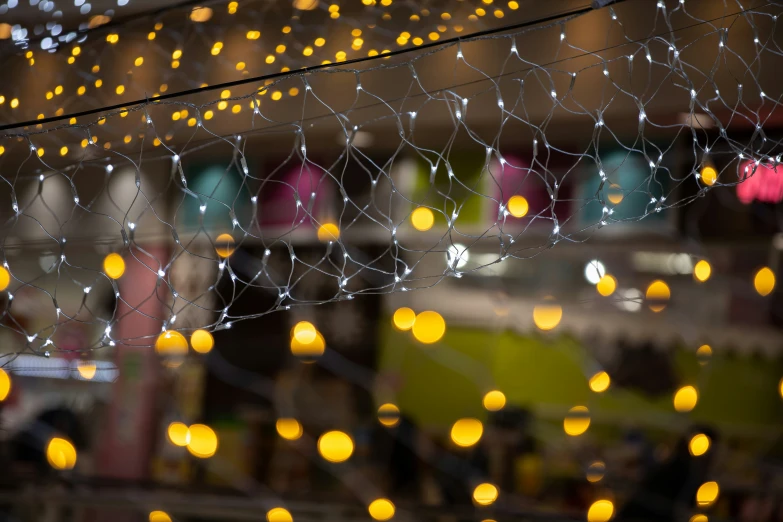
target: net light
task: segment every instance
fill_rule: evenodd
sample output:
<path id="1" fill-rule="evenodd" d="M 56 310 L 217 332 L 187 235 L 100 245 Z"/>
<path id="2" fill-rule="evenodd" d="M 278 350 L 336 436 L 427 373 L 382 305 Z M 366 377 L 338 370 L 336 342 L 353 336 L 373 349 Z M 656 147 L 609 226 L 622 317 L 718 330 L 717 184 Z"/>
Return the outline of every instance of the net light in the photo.
<path id="1" fill-rule="evenodd" d="M 450 433 L 451 440 L 459 447 L 470 447 L 478 443 L 482 436 L 483 432 L 483 424 L 478 419 L 472 418 L 463 418 L 456 421 L 452 426 Z"/>
<path id="2" fill-rule="evenodd" d="M 354 451 L 354 443 L 351 437 L 347 434 L 341 431 L 334 430 L 325 433 L 320 436 L 317 443 L 319 454 L 326 460 L 333 463 L 340 463 L 349 459 Z"/>
<path id="3" fill-rule="evenodd" d="M 590 425 L 591 420 L 588 408 L 584 406 L 575 406 L 569 410 L 564 420 L 563 425 L 565 433 L 570 436 L 579 436 L 586 432 Z"/>
<path id="4" fill-rule="evenodd" d="M 434 224 L 434 214 L 428 207 L 418 207 L 411 213 L 411 222 L 414 228 L 419 231 L 427 231 L 431 229 Z"/>
<path id="5" fill-rule="evenodd" d="M 719 496 L 719 486 L 717 482 L 713 481 L 709 481 L 701 485 L 697 491 L 696 496 L 697 505 L 701 508 L 709 507 L 716 502 Z"/>
<path id="6" fill-rule="evenodd" d="M 706 434 L 700 433 L 695 435 L 690 439 L 688 447 L 689 451 L 692 456 L 700 456 L 705 454 L 709 449 L 711 445 L 711 440 Z"/>
<path id="7" fill-rule="evenodd" d="M 378 419 L 380 423 L 386 427 L 394 427 L 400 423 L 400 410 L 395 404 L 389 403 L 381 405 L 378 409 Z"/>
<path id="8" fill-rule="evenodd" d="M 608 389 L 610 385 L 611 381 L 609 374 L 605 371 L 599 371 L 590 378 L 588 383 L 591 390 L 597 393 L 602 393 Z"/>
<path id="9" fill-rule="evenodd" d="M 494 503 L 497 499 L 499 495 L 498 489 L 494 484 L 488 483 L 481 483 L 474 488 L 472 495 L 473 501 L 480 506 L 488 506 Z"/>
<path id="10" fill-rule="evenodd" d="M 711 274 L 712 268 L 709 262 L 705 260 L 700 260 L 695 264 L 693 272 L 694 278 L 699 282 L 706 282 L 710 278 Z"/>
<path id="11" fill-rule="evenodd" d="M 214 346 L 214 338 L 209 331 L 202 329 L 196 329 L 191 335 L 190 342 L 192 349 L 198 353 L 205 354 L 210 352 Z"/>
<path id="12" fill-rule="evenodd" d="M 432 344 L 437 342 L 445 335 L 446 327 L 445 321 L 439 313 L 432 311 L 424 311 L 417 315 L 412 326 L 412 332 L 415 339 L 424 344 Z"/>
<path id="13" fill-rule="evenodd" d="M 218 448 L 218 438 L 215 432 L 209 427 L 203 424 L 194 424 L 189 427 L 190 440 L 187 444 L 188 451 L 194 456 L 198 458 L 205 459 L 214 456 Z"/>
<path id="14" fill-rule="evenodd" d="M 104 272 L 110 279 L 116 280 L 122 277 L 126 269 L 125 261 L 122 256 L 116 253 L 110 253 L 104 258 L 103 265 Z"/>
<path id="15" fill-rule="evenodd" d="M 266 517 L 267 522 L 293 522 L 293 518 L 290 512 L 284 508 L 280 507 L 276 507 L 267 512 Z"/>
<path id="16" fill-rule="evenodd" d="M 486 393 L 483 398 L 482 403 L 485 409 L 493 412 L 498 411 L 504 408 L 506 404 L 506 397 L 504 393 L 498 390 L 493 390 Z"/>
<path id="17" fill-rule="evenodd" d="M 303 428 L 300 422 L 294 418 L 281 418 L 276 421 L 276 431 L 281 438 L 291 441 L 299 440 L 303 434 Z"/>
<path id="18" fill-rule="evenodd" d="M 774 289 L 776 282 L 776 278 L 774 272 L 768 267 L 763 267 L 755 273 L 754 282 L 754 288 L 759 295 L 763 297 L 769 295 Z"/>
<path id="19" fill-rule="evenodd" d="M 407 331 L 413 328 L 416 318 L 415 312 L 411 308 L 405 307 L 401 307 L 394 312 L 392 320 L 393 324 L 398 330 Z"/>
<path id="20" fill-rule="evenodd" d="M 61 437 L 53 437 L 48 442 L 46 448 L 46 454 L 47 460 L 51 467 L 57 470 L 69 470 L 74 468 L 77 461 L 77 454 L 76 449 L 70 441 Z"/>
<path id="21" fill-rule="evenodd" d="M 614 516 L 614 506 L 612 500 L 602 499 L 592 503 L 588 510 L 587 517 L 588 522 L 607 522 Z"/>
<path id="22" fill-rule="evenodd" d="M 682 413 L 691 411 L 696 407 L 698 400 L 698 393 L 695 387 L 690 385 L 687 385 L 680 388 L 676 391 L 673 399 L 673 403 L 675 410 Z"/>

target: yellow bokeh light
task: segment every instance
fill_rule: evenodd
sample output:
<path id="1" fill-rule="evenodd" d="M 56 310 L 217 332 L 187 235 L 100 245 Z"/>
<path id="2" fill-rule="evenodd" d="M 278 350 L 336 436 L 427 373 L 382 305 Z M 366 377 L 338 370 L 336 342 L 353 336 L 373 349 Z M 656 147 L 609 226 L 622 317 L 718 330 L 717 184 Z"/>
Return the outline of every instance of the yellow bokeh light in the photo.
<path id="1" fill-rule="evenodd" d="M 401 307 L 394 312 L 393 319 L 393 323 L 396 328 L 402 331 L 410 330 L 414 325 L 416 318 L 416 314 L 411 308 L 405 307 Z"/>
<path id="2" fill-rule="evenodd" d="M 418 207 L 411 213 L 411 222 L 415 229 L 419 231 L 426 231 L 431 229 L 434 223 L 434 215 L 431 209 L 424 207 Z"/>
<path id="3" fill-rule="evenodd" d="M 701 282 L 705 282 L 710 278 L 712 269 L 710 263 L 705 260 L 700 260 L 695 264 L 693 272 L 694 277 L 697 281 Z"/>
<path id="4" fill-rule="evenodd" d="M 700 433 L 695 435 L 690 439 L 689 444 L 689 451 L 691 455 L 696 456 L 700 456 L 705 454 L 709 449 L 711 445 L 711 440 L 706 434 Z"/>
<path id="5" fill-rule="evenodd" d="M 19 101 L 17 98 L 13 98 L 10 102 L 11 109 L 12 108 L 17 108 L 19 105 Z"/>
<path id="6" fill-rule="evenodd" d="M 299 439 L 303 434 L 303 428 L 300 422 L 294 418 L 281 418 L 276 421 L 276 432 L 284 439 L 294 441 Z"/>
<path id="7" fill-rule="evenodd" d="M 79 374 L 83 379 L 88 380 L 93 379 L 97 371 L 97 367 L 94 363 L 87 361 L 79 361 L 77 364 L 77 370 Z"/>
<path id="8" fill-rule="evenodd" d="M 187 445 L 191 440 L 191 435 L 188 426 L 181 422 L 171 422 L 167 429 L 167 435 L 170 442 L 175 445 L 181 447 L 187 446 Z"/>
<path id="9" fill-rule="evenodd" d="M 384 521 L 390 520 L 395 515 L 395 505 L 389 500 L 382 497 L 371 502 L 368 507 L 368 511 L 373 520 Z"/>
<path id="10" fill-rule="evenodd" d="M 333 223 L 323 223 L 318 229 L 317 234 L 318 238 L 322 243 L 326 243 L 335 241 L 339 240 L 340 236 L 340 231 L 337 225 Z"/>
<path id="11" fill-rule="evenodd" d="M 709 522 L 709 521 L 707 516 L 703 514 L 694 514 L 689 520 L 689 522 Z"/>
<path id="12" fill-rule="evenodd" d="M 134 64 L 135 66 L 139 66 L 143 65 L 144 61 L 144 58 L 140 56 L 135 59 Z"/>
<path id="13" fill-rule="evenodd" d="M 497 500 L 499 493 L 498 488 L 494 485 L 490 483 L 481 483 L 474 488 L 472 495 L 473 501 L 480 506 L 489 506 Z"/>
<path id="14" fill-rule="evenodd" d="M 208 458 L 213 456 L 216 452 L 218 448 L 218 439 L 216 433 L 208 426 L 201 424 L 194 424 L 189 427 L 190 439 L 187 445 L 188 451 L 194 456 L 198 458 Z"/>
<path id="15" fill-rule="evenodd" d="M 381 424 L 387 427 L 395 427 L 400 421 L 400 411 L 398 407 L 391 403 L 382 404 L 378 409 L 378 419 Z"/>
<path id="16" fill-rule="evenodd" d="M 318 47 L 323 47 L 321 46 L 325 45 L 326 41 L 324 38 L 320 37 L 314 41 L 314 45 Z"/>
<path id="17" fill-rule="evenodd" d="M 314 51 L 312 47 L 310 46 L 306 46 L 303 50 L 302 52 L 304 56 L 310 56 L 312 55 Z"/>
<path id="18" fill-rule="evenodd" d="M 654 280 L 648 287 L 646 291 L 646 300 L 647 298 L 649 308 L 654 312 L 661 312 L 666 307 L 667 303 L 671 296 L 671 292 L 669 286 L 664 281 L 658 280 Z"/>
<path id="19" fill-rule="evenodd" d="M 510 198 L 507 205 L 508 211 L 513 217 L 518 218 L 524 217 L 528 213 L 529 209 L 529 204 L 526 198 L 520 195 L 515 195 Z"/>
<path id="20" fill-rule="evenodd" d="M 775 274 L 769 267 L 763 267 L 755 274 L 754 281 L 754 286 L 758 294 L 762 296 L 768 296 L 774 289 L 776 282 Z"/>
<path id="21" fill-rule="evenodd" d="M 579 436 L 586 432 L 589 427 L 591 420 L 588 408 L 584 406 L 576 406 L 571 408 L 564 419 L 563 425 L 565 433 L 571 436 Z"/>
<path id="22" fill-rule="evenodd" d="M 673 400 L 673 404 L 676 411 L 681 412 L 688 412 L 694 409 L 698 401 L 698 392 L 694 386 L 687 385 L 680 388 L 676 391 Z"/>
<path id="23" fill-rule="evenodd" d="M 10 393 L 11 389 L 11 380 L 9 375 L 4 369 L 0 368 L 0 402 L 4 401 Z"/>
<path id="24" fill-rule="evenodd" d="M 218 236 L 215 241 L 215 248 L 217 255 L 221 258 L 227 258 L 231 256 L 235 250 L 235 243 L 233 237 L 227 233 L 223 233 Z"/>
<path id="25" fill-rule="evenodd" d="M 779 383 L 779 390 L 778 390 L 781 397 L 782 399 L 783 397 L 783 379 L 782 377 Z"/>
<path id="26" fill-rule="evenodd" d="M 86 91 L 86 87 L 84 86 L 80 86 L 77 90 L 77 94 L 80 96 L 84 94 Z"/>
<path id="27" fill-rule="evenodd" d="M 326 460 L 330 462 L 337 463 L 343 462 L 350 458 L 354 449 L 354 443 L 351 437 L 347 434 L 341 431 L 334 430 L 325 433 L 320 436 L 317 443 L 319 454 Z"/>
<path id="28" fill-rule="evenodd" d="M 214 348 L 214 339 L 211 333 L 203 329 L 196 329 L 191 335 L 190 342 L 192 349 L 198 353 L 206 354 Z"/>
<path id="29" fill-rule="evenodd" d="M 116 253 L 110 253 L 104 258 L 103 265 L 104 272 L 110 279 L 119 279 L 124 274 L 126 267 L 125 262 L 122 256 Z"/>
<path id="30" fill-rule="evenodd" d="M 696 352 L 696 355 L 700 365 L 704 365 L 708 363 L 712 357 L 713 351 L 710 345 L 705 344 L 699 347 Z"/>
<path id="31" fill-rule="evenodd" d="M 498 411 L 504 408 L 506 404 L 506 397 L 504 393 L 498 390 L 493 390 L 486 393 L 483 398 L 482 402 L 485 409 L 489 411 Z"/>
<path id="32" fill-rule="evenodd" d="M 46 451 L 47 460 L 54 469 L 61 470 L 69 470 L 74 468 L 77 460 L 77 454 L 74 445 L 69 441 L 63 438 L 58 437 L 54 437 L 47 442 Z"/>
<path id="33" fill-rule="evenodd" d="M 588 510 L 587 517 L 588 522 L 608 522 L 613 517 L 614 511 L 614 506 L 611 500 L 601 499 L 603 500 L 598 500 L 592 503 Z"/>
<path id="34" fill-rule="evenodd" d="M 63 156 L 67 155 L 68 151 L 68 147 L 67 146 L 63 146 L 62 148 L 61 146 L 60 152 L 61 156 Z"/>
<path id="35" fill-rule="evenodd" d="M 203 6 L 197 6 L 192 9 L 190 16 L 190 20 L 197 23 L 202 23 L 206 22 L 212 18 L 213 12 L 211 8 Z"/>
<path id="36" fill-rule="evenodd" d="M 245 62 L 240 61 L 240 62 L 237 63 L 235 67 L 237 71 L 241 71 L 245 69 L 246 65 Z"/>
<path id="37" fill-rule="evenodd" d="M 179 332 L 171 330 L 166 330 L 159 335 L 155 344 L 155 349 L 158 354 L 162 356 L 183 356 L 187 354 L 188 348 L 188 343 L 184 336 Z"/>
<path id="38" fill-rule="evenodd" d="M 605 391 L 609 388 L 611 381 L 609 374 L 605 371 L 599 371 L 592 376 L 589 380 L 589 386 L 592 391 L 597 393 L 601 393 Z"/>
<path id="39" fill-rule="evenodd" d="M 617 287 L 617 281 L 615 277 L 609 274 L 605 274 L 601 278 L 596 285 L 596 289 L 599 294 L 605 297 L 612 295 L 615 291 Z"/>
<path id="40" fill-rule="evenodd" d="M 544 331 L 548 331 L 557 327 L 561 320 L 563 314 L 562 307 L 556 304 L 551 302 L 553 298 L 550 297 L 545 300 L 550 301 L 549 303 L 536 305 L 533 311 L 533 319 L 535 326 Z"/>
<path id="41" fill-rule="evenodd" d="M 42 147 L 40 147 L 36 150 L 38 157 L 43 157 L 45 153 L 45 149 Z"/>
<path id="42" fill-rule="evenodd" d="M 172 58 L 173 60 L 177 60 L 181 58 L 182 54 L 182 50 L 180 49 L 176 49 L 172 54 Z"/>
<path id="43" fill-rule="evenodd" d="M 172 522 L 171 518 L 165 511 L 156 510 L 149 513 L 149 522 Z"/>
<path id="44" fill-rule="evenodd" d="M 621 203 L 624 198 L 624 194 L 620 185 L 614 183 L 610 183 L 607 198 L 613 205 L 617 205 Z"/>
<path id="45" fill-rule="evenodd" d="M 204 114 L 204 119 L 206 120 L 210 120 L 213 118 L 214 114 L 214 112 L 210 110 L 207 110 Z"/>
<path id="46" fill-rule="evenodd" d="M 232 113 L 236 114 L 240 112 L 241 111 L 241 107 L 239 104 L 235 104 L 232 108 Z"/>
<path id="47" fill-rule="evenodd" d="M 600 461 L 594 461 L 589 465 L 586 473 L 586 477 L 589 482 L 594 483 L 599 482 L 604 476 L 606 471 L 606 467 L 604 462 Z"/>
<path id="48" fill-rule="evenodd" d="M 711 166 L 705 166 L 701 172 L 701 180 L 705 185 L 710 186 L 714 185 L 717 180 L 718 174 L 715 168 Z"/>
<path id="49" fill-rule="evenodd" d="M 294 326 L 293 333 L 293 338 L 297 341 L 303 344 L 311 344 L 317 337 L 317 331 L 314 325 L 308 321 L 300 321 Z"/>
<path id="50" fill-rule="evenodd" d="M 717 482 L 713 481 L 709 481 L 700 486 L 696 494 L 696 500 L 699 507 L 709 507 L 718 499 L 719 493 L 719 486 Z"/>
<path id="51" fill-rule="evenodd" d="M 446 329 L 446 324 L 444 319 L 439 313 L 432 311 L 424 311 L 417 315 L 412 327 L 413 336 L 420 342 L 426 344 L 431 344 L 437 342 L 444 336 Z"/>
<path id="52" fill-rule="evenodd" d="M 266 516 L 267 522 L 293 522 L 293 518 L 289 511 L 284 508 L 280 507 L 276 507 L 267 512 Z"/>
<path id="53" fill-rule="evenodd" d="M 480 440 L 483 433 L 483 424 L 478 419 L 472 418 L 463 418 L 456 421 L 452 426 L 450 433 L 451 440 L 457 445 L 461 447 L 469 447 L 474 445 Z"/>
<path id="54" fill-rule="evenodd" d="M 6 290 L 10 283 L 11 278 L 8 270 L 4 267 L 0 265 L 0 291 Z"/>
<path id="55" fill-rule="evenodd" d="M 301 360 L 306 363 L 314 362 L 315 359 L 324 353 L 326 345 L 324 338 L 320 332 L 316 332 L 316 336 L 313 341 L 306 343 L 301 342 L 294 336 L 292 337 L 290 347 L 292 354 Z"/>
<path id="56" fill-rule="evenodd" d="M 101 79 L 97 79 L 94 83 L 94 84 L 96 88 L 100 88 L 101 87 L 103 83 Z"/>

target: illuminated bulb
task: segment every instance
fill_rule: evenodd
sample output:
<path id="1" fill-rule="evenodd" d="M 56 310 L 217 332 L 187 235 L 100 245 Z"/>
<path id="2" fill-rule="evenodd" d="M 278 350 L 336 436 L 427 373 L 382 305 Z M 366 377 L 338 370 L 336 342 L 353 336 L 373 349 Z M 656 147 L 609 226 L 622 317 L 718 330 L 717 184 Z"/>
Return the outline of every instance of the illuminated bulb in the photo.
<path id="1" fill-rule="evenodd" d="M 112 279 L 119 279 L 124 273 L 126 268 L 124 260 L 122 256 L 116 253 L 110 253 L 104 258 L 103 265 L 104 273 Z"/>
<path id="2" fill-rule="evenodd" d="M 4 267 L 0 265 L 0 291 L 6 290 L 10 283 L 10 274 L 8 270 Z"/>
<path id="3" fill-rule="evenodd" d="M 393 319 L 393 323 L 396 328 L 403 331 L 410 330 L 414 325 L 416 318 L 416 314 L 411 308 L 405 307 L 401 307 L 394 312 Z"/>
<path id="4" fill-rule="evenodd" d="M 192 9 L 190 16 L 190 20 L 196 23 L 201 23 L 206 22 L 212 18 L 213 12 L 212 8 L 201 6 L 197 6 Z"/>
<path id="5" fill-rule="evenodd" d="M 708 186 L 713 186 L 717 180 L 718 174 L 715 168 L 711 166 L 705 166 L 701 172 L 700 178 L 703 183 Z"/>
<path id="6" fill-rule="evenodd" d="M 9 375 L 4 369 L 0 368 L 0 402 L 4 401 L 10 393 L 11 387 L 11 380 Z"/>
<path id="7" fill-rule="evenodd" d="M 208 426 L 201 424 L 194 424 L 189 427 L 190 440 L 187 444 L 188 451 L 194 456 L 198 458 L 208 458 L 213 456 L 216 452 L 218 448 L 218 438 L 214 431 Z"/>
<path id="8" fill-rule="evenodd" d="M 395 505 L 389 500 L 382 497 L 371 502 L 368 507 L 368 511 L 373 520 L 384 521 L 390 520 L 395 515 Z"/>
<path id="9" fill-rule="evenodd" d="M 605 464 L 601 461 L 595 461 L 589 465 L 586 473 L 586 477 L 588 481 L 592 483 L 599 482 L 604 477 L 606 470 Z"/>
<path id="10" fill-rule="evenodd" d="M 756 274 L 754 278 L 754 286 L 758 294 L 762 296 L 767 296 L 772 292 L 776 283 L 775 273 L 769 267 L 762 267 Z"/>
<path id="11" fill-rule="evenodd" d="M 150 512 L 149 517 L 149 522 L 172 522 L 171 517 L 164 511 L 157 510 Z"/>
<path id="12" fill-rule="evenodd" d="M 681 412 L 688 412 L 694 409 L 698 401 L 698 393 L 695 387 L 688 385 L 680 388 L 676 391 L 673 400 L 673 404 L 676 411 Z"/>
<path id="13" fill-rule="evenodd" d="M 596 285 L 596 289 L 599 294 L 605 297 L 612 295 L 616 289 L 617 285 L 617 281 L 615 277 L 609 274 L 605 274 L 598 282 Z"/>
<path id="14" fill-rule="evenodd" d="M 709 262 L 705 260 L 699 260 L 694 267 L 693 274 L 695 279 L 700 282 L 704 282 L 708 280 L 711 275 L 711 266 Z"/>
<path id="15" fill-rule="evenodd" d="M 311 344 L 317 337 L 317 331 L 315 327 L 311 322 L 305 321 L 300 321 L 295 326 L 293 330 L 293 338 L 297 341 L 303 344 Z"/>
<path id="16" fill-rule="evenodd" d="M 432 311 L 424 311 L 417 315 L 412 327 L 412 332 L 415 339 L 424 344 L 432 344 L 438 341 L 444 336 L 446 329 L 446 324 L 444 319 L 439 313 Z"/>
<path id="17" fill-rule="evenodd" d="M 717 482 L 713 481 L 709 481 L 701 485 L 697 491 L 696 498 L 698 506 L 702 508 L 711 506 L 717 499 L 719 495 L 719 486 Z"/>
<path id="18" fill-rule="evenodd" d="M 318 228 L 317 235 L 319 240 L 323 243 L 333 242 L 338 240 L 340 236 L 340 232 L 338 226 L 333 223 L 324 223 Z"/>
<path id="19" fill-rule="evenodd" d="M 299 358 L 302 362 L 309 363 L 314 362 L 316 358 L 321 356 L 325 351 L 325 340 L 320 332 L 316 332 L 316 336 L 314 340 L 308 343 L 304 343 L 298 340 L 297 337 L 293 336 L 290 343 L 290 348 L 293 355 Z"/>
<path id="20" fill-rule="evenodd" d="M 707 516 L 703 514 L 694 514 L 689 520 L 689 522 L 709 522 L 709 521 Z"/>
<path id="21" fill-rule="evenodd" d="M 182 50 L 178 49 L 172 53 L 172 58 L 173 60 L 177 60 L 181 58 L 182 54 Z"/>
<path id="22" fill-rule="evenodd" d="M 303 428 L 300 422 L 293 418 L 281 418 L 276 421 L 276 432 L 284 439 L 294 441 L 299 439 L 303 434 Z"/>
<path id="23" fill-rule="evenodd" d="M 330 462 L 337 463 L 343 462 L 349 459 L 353 453 L 354 447 L 353 441 L 349 435 L 341 431 L 334 430 L 325 433 L 320 436 L 317 443 L 319 454 L 326 460 Z"/>
<path id="24" fill-rule="evenodd" d="M 700 433 L 695 435 L 690 439 L 689 444 L 689 451 L 692 456 L 700 456 L 705 454 L 709 449 L 711 445 L 711 441 L 709 437 L 704 434 Z"/>
<path id="25" fill-rule="evenodd" d="M 421 231 L 426 231 L 431 229 L 434 223 L 434 214 L 428 207 L 418 207 L 411 213 L 411 222 L 416 230 Z"/>
<path id="26" fill-rule="evenodd" d="M 216 246 L 215 247 L 216 252 L 219 257 L 224 259 L 230 257 L 235 250 L 235 243 L 233 237 L 227 233 L 223 233 L 218 236 L 215 241 Z"/>
<path id="27" fill-rule="evenodd" d="M 400 422 L 400 410 L 396 405 L 389 403 L 381 405 L 378 409 L 378 419 L 381 424 L 387 427 L 394 427 Z"/>
<path id="28" fill-rule="evenodd" d="M 601 393 L 605 391 L 610 387 L 611 379 L 608 373 L 604 371 L 600 371 L 595 374 L 589 379 L 589 386 L 592 391 L 597 393 Z"/>
<path id="29" fill-rule="evenodd" d="M 170 330 L 166 330 L 159 335 L 155 344 L 155 350 L 161 356 L 168 360 L 164 363 L 170 367 L 178 367 L 182 362 L 182 360 L 188 351 L 188 342 L 182 334 L 176 331 Z"/>
<path id="30" fill-rule="evenodd" d="M 588 522 L 608 522 L 612 517 L 614 513 L 614 506 L 611 500 L 597 500 L 591 504 L 588 510 L 587 517 Z"/>
<path id="31" fill-rule="evenodd" d="M 519 195 L 515 195 L 510 198 L 507 205 L 508 210 L 511 215 L 516 218 L 520 218 L 525 216 L 529 210 L 529 204 L 525 197 Z"/>
<path id="32" fill-rule="evenodd" d="M 501 391 L 497 390 L 492 390 L 485 394 L 482 401 L 484 408 L 490 411 L 498 411 L 504 408 L 506 404 L 506 397 Z"/>
<path id="33" fill-rule="evenodd" d="M 267 522 L 293 522 L 293 518 L 289 511 L 284 508 L 280 507 L 276 507 L 267 512 L 266 517 Z"/>
<path id="34" fill-rule="evenodd" d="M 205 354 L 211 351 L 214 346 L 214 339 L 211 333 L 203 329 L 196 329 L 191 335 L 190 342 L 192 349 L 198 353 Z"/>
<path id="35" fill-rule="evenodd" d="M 475 445 L 480 440 L 483 433 L 483 424 L 478 419 L 472 418 L 464 418 L 456 421 L 452 426 L 450 433 L 451 440 L 458 446 L 463 447 L 469 447 Z"/>
<path id="36" fill-rule="evenodd" d="M 576 406 L 570 409 L 564 420 L 563 426 L 566 433 L 571 436 L 579 436 L 586 432 L 589 427 L 591 420 L 588 408 L 584 406 Z"/>
<path id="37" fill-rule="evenodd" d="M 167 435 L 170 442 L 175 445 L 181 447 L 187 446 L 191 439 L 190 430 L 186 424 L 179 422 L 171 422 L 167 429 Z"/>
<path id="38" fill-rule="evenodd" d="M 544 331 L 548 331 L 554 329 L 560 323 L 563 314 L 562 307 L 552 302 L 554 298 L 548 297 L 544 299 L 551 302 L 545 304 L 535 305 L 533 312 L 533 321 L 538 328 Z"/>
<path id="39" fill-rule="evenodd" d="M 64 438 L 55 437 L 50 439 L 46 447 L 46 452 L 47 460 L 54 469 L 61 470 L 69 470 L 74 468 L 77 460 L 77 455 L 76 450 L 72 443 Z"/>
<path id="40" fill-rule="evenodd" d="M 656 280 L 649 285 L 646 291 L 646 298 L 649 302 L 648 307 L 654 312 L 660 312 L 665 308 L 671 296 L 671 292 L 668 285 L 664 282 L 660 280 Z"/>
<path id="41" fill-rule="evenodd" d="M 498 489 L 495 485 L 488 483 L 481 483 L 475 487 L 472 496 L 475 503 L 480 506 L 486 506 L 490 505 L 496 501 L 499 493 Z"/>

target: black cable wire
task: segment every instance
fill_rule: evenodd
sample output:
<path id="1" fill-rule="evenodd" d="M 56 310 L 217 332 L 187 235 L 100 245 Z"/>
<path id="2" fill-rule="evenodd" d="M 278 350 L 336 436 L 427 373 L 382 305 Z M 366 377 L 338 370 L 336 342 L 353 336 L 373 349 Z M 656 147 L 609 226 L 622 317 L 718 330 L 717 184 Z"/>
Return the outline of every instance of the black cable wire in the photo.
<path id="1" fill-rule="evenodd" d="M 257 83 L 289 76 L 301 75 L 320 70 L 362 63 L 424 50 L 437 47 L 443 47 L 492 35 L 525 28 L 550 22 L 563 18 L 580 16 L 595 9 L 589 5 L 568 11 L 519 23 L 477 32 L 466 36 L 459 36 L 444 40 L 424 44 L 419 46 L 397 50 L 371 57 L 362 57 L 344 61 L 337 64 L 320 64 L 306 67 L 292 71 L 280 72 L 176 92 L 158 96 L 153 99 L 145 99 L 132 101 L 64 115 L 17 123 L 13 123 L 0 126 L 0 131 L 67 120 L 148 103 L 154 103 L 183 96 L 186 96 L 253 83 Z M 626 0 L 618 0 L 619 3 Z"/>

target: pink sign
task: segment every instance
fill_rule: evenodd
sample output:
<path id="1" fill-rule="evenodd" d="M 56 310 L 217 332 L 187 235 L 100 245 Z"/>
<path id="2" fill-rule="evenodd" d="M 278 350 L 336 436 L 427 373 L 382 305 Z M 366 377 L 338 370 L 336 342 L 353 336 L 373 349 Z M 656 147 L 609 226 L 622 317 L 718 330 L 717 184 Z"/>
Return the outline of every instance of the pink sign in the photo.
<path id="1" fill-rule="evenodd" d="M 783 198 L 783 173 L 777 172 L 772 168 L 768 167 L 763 164 L 756 166 L 754 174 L 753 169 L 755 162 L 750 160 L 740 166 L 740 177 L 741 181 L 737 186 L 737 194 L 740 201 L 745 204 L 749 204 L 755 199 L 761 202 L 770 203 L 779 203 Z"/>

